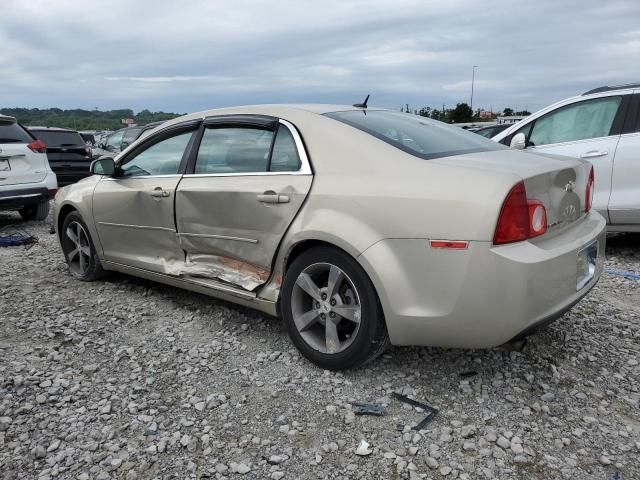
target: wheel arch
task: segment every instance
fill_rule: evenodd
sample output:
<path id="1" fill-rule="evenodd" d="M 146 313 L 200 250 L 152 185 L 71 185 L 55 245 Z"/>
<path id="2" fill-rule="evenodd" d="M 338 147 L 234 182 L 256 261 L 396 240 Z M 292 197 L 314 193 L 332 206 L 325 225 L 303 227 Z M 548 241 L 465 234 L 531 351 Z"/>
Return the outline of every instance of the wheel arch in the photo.
<path id="1" fill-rule="evenodd" d="M 60 209 L 58 213 L 56 227 L 57 234 L 60 241 L 62 240 L 62 227 L 67 216 L 74 211 L 78 211 L 76 207 L 70 204 L 64 204 Z"/>

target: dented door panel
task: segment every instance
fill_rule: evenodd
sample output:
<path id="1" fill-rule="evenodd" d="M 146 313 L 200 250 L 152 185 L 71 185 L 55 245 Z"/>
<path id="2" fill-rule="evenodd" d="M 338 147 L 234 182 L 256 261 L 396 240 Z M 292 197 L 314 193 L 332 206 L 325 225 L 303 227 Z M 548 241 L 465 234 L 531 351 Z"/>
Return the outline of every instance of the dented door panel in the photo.
<path id="1" fill-rule="evenodd" d="M 216 278 L 251 290 L 264 283 L 268 279 L 273 259 L 281 239 L 302 205 L 311 185 L 313 175 L 292 174 L 274 175 L 265 174 L 229 176 L 185 175 L 176 192 L 176 218 L 179 244 L 186 253 L 186 260 L 180 275 Z"/>
<path id="2" fill-rule="evenodd" d="M 172 273 L 178 270 L 184 262 L 184 253 L 177 242 L 173 209 L 175 190 L 181 176 L 173 175 L 161 177 L 138 177 L 101 180 L 95 188 L 93 198 L 93 213 L 100 242 L 104 247 L 104 256 L 105 260 L 163 273 Z"/>

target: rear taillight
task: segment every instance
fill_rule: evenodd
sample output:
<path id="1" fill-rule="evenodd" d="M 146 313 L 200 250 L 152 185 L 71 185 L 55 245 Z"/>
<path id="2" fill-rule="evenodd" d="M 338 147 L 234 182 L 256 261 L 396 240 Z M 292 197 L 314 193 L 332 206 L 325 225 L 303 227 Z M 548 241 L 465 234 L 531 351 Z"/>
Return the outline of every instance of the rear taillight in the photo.
<path id="1" fill-rule="evenodd" d="M 594 191 L 594 181 L 595 179 L 593 165 L 590 170 L 589 177 L 587 184 L 585 195 L 585 212 L 588 213 L 591 209 L 593 203 Z"/>
<path id="2" fill-rule="evenodd" d="M 55 197 L 56 193 L 57 193 L 58 189 L 49 189 L 48 191 L 50 199 L 51 198 Z"/>
<path id="3" fill-rule="evenodd" d="M 511 190 L 504 201 L 496 227 L 493 243 L 497 245 L 511 243 L 521 241 L 544 234 L 547 230 L 547 219 L 545 207 L 540 201 L 533 199 L 527 199 L 524 182 L 518 182 Z"/>
<path id="4" fill-rule="evenodd" d="M 34 141 L 27 145 L 30 150 L 37 153 L 45 153 L 46 151 L 46 147 L 45 143 L 41 140 L 34 140 Z"/>

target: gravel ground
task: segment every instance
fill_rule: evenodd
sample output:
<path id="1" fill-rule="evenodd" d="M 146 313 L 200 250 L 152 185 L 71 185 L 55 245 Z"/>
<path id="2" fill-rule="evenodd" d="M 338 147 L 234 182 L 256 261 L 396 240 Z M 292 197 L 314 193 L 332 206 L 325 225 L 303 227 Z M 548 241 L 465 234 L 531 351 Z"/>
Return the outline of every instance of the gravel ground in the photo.
<path id="1" fill-rule="evenodd" d="M 640 281 L 606 273 L 591 294 L 558 322 L 532 337 L 524 351 L 394 348 L 367 368 L 338 373 L 320 370 L 300 357 L 290 344 L 280 320 L 203 296 L 122 275 L 113 275 L 108 281 L 89 284 L 77 282 L 68 274 L 55 239 L 44 223 L 30 222 L 22 225 L 41 239 L 30 251 L 19 247 L 0 249 L 0 466 L 1 478 L 126 479 L 169 478 L 374 479 L 418 478 L 433 479 L 587 479 L 640 479 Z M 607 268 L 640 273 L 640 235 L 620 235 L 609 238 Z M 434 420 L 419 432 L 410 429 L 426 414 L 391 397 L 393 392 L 402 392 L 441 410 Z M 387 411 L 383 417 L 353 415 L 351 400 L 384 402 Z M 355 453 L 362 439 L 370 443 L 371 454 L 360 456 Z M 0 226 L 20 220 L 15 214 L 0 213 Z"/>

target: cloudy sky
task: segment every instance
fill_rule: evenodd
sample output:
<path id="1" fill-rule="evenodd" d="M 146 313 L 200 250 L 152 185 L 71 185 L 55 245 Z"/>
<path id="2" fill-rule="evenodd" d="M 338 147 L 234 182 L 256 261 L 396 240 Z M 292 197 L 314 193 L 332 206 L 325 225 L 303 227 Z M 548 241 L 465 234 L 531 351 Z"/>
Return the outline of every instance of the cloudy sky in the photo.
<path id="1" fill-rule="evenodd" d="M 446 0 L 324 0 L 320 1 L 124 0 L 3 0 L 0 23 L 0 107 L 125 108 L 187 112 L 227 105 L 292 102 L 355 103 L 371 92 L 373 105 L 396 108 L 408 103 L 414 108 L 469 101 L 473 65 L 478 65 L 473 106 L 498 111 L 506 106 L 536 110 L 554 101 L 604 84 L 640 81 L 640 1 L 636 0 L 510 0 L 506 1 Z"/>

